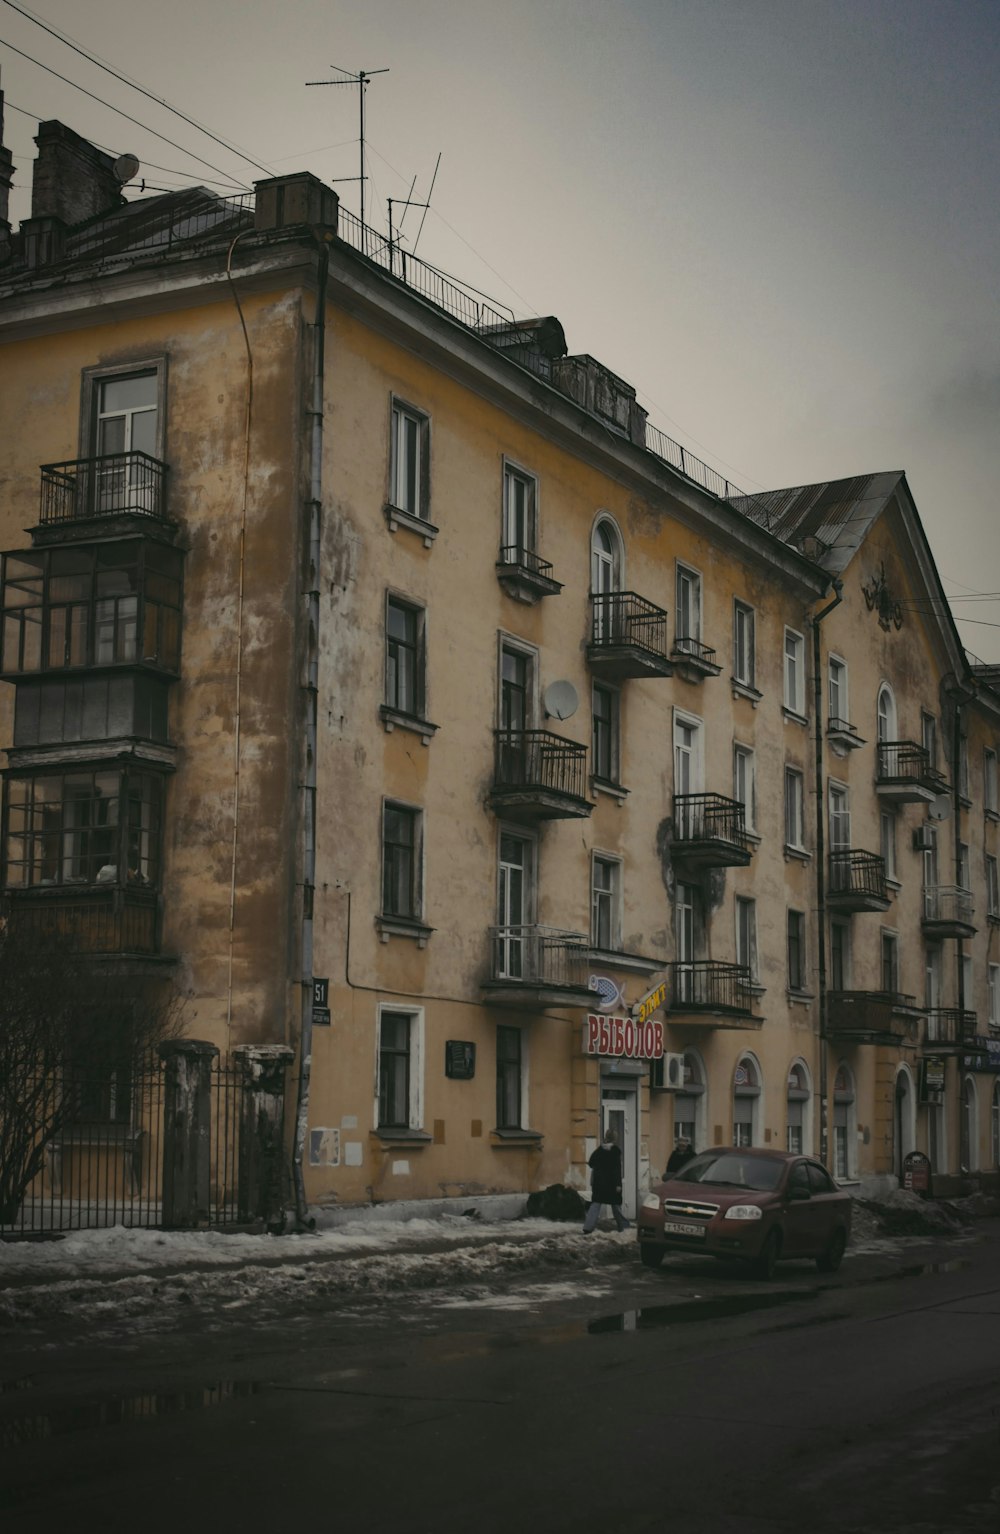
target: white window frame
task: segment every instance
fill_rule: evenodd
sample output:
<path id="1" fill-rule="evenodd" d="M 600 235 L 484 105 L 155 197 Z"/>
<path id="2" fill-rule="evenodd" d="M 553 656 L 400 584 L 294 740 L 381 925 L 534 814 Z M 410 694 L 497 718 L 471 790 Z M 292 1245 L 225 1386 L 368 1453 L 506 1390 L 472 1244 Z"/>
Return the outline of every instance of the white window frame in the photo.
<path id="1" fill-rule="evenodd" d="M 879 744 L 894 742 L 898 739 L 898 718 L 895 698 L 892 688 L 886 681 L 880 684 L 877 696 L 876 715 L 876 739 Z"/>
<path id="2" fill-rule="evenodd" d="M 510 460 L 504 459 L 503 470 L 502 541 L 503 557 L 509 562 L 516 562 L 518 551 L 533 553 L 538 549 L 538 482 L 537 477 Z M 524 541 L 515 535 L 516 514 L 512 502 L 514 491 L 518 487 L 524 490 L 524 504 L 522 512 L 524 527 Z"/>
<path id="3" fill-rule="evenodd" d="M 841 656 L 831 653 L 828 657 L 828 723 L 832 723 L 836 720 L 846 724 L 850 721 L 849 707 L 848 664 Z"/>
<path id="4" fill-rule="evenodd" d="M 829 779 L 828 784 L 828 805 L 829 847 L 831 852 L 848 850 L 852 847 L 850 792 L 848 785 L 839 780 Z"/>
<path id="5" fill-rule="evenodd" d="M 988 918 L 995 921 L 1000 920 L 1000 865 L 996 856 L 988 853 L 985 856 L 985 872 L 987 892 L 987 910 Z"/>
<path id="6" fill-rule="evenodd" d="M 385 1002 L 377 1004 L 377 1024 L 375 1042 L 373 1124 L 382 1132 L 391 1136 L 393 1126 L 381 1127 L 379 1119 L 381 1034 L 383 1013 L 408 1016 L 410 1025 L 409 1046 L 409 1131 L 422 1131 L 424 1121 L 425 1027 L 424 1007 Z"/>
<path id="7" fill-rule="evenodd" d="M 591 534 L 591 594 L 603 594 L 622 591 L 624 587 L 624 544 L 621 533 L 614 519 L 607 512 L 601 511 L 595 519 Z M 606 530 L 610 549 L 599 548 L 598 539 L 602 529 Z"/>
<path id="8" fill-rule="evenodd" d="M 430 508 L 429 482 L 430 418 L 426 413 L 393 395 L 391 400 L 389 474 L 389 505 L 417 521 L 429 522 Z M 411 449 L 408 429 L 412 426 L 415 461 L 412 476 L 410 470 Z M 407 504 L 410 493 L 409 482 L 412 477 L 414 505 Z"/>
<path id="9" fill-rule="evenodd" d="M 784 630 L 783 650 L 784 704 L 785 710 L 800 718 L 804 718 L 806 713 L 805 702 L 805 639 L 802 633 L 786 626 Z"/>
<path id="10" fill-rule="evenodd" d="M 747 966 L 751 983 L 756 986 L 759 982 L 759 957 L 758 953 L 756 900 L 752 897 L 744 896 L 736 896 L 734 901 L 735 941 L 736 963 Z"/>
<path id="11" fill-rule="evenodd" d="M 898 883 L 897 864 L 897 817 L 893 810 L 883 808 L 880 812 L 880 850 L 883 860 L 886 880 Z"/>
<path id="12" fill-rule="evenodd" d="M 756 832 L 756 755 L 754 749 L 739 742 L 733 742 L 733 799 L 744 805 L 744 824 L 747 831 Z"/>
<path id="13" fill-rule="evenodd" d="M 622 861 L 620 857 L 594 850 L 591 859 L 591 945 L 603 952 L 620 952 L 622 943 L 622 906 L 623 900 Z M 606 943 L 599 941 L 599 903 L 607 911 L 610 941 Z M 597 876 L 599 868 L 611 874 L 609 887 L 598 887 Z"/>
<path id="14" fill-rule="evenodd" d="M 700 645 L 702 632 L 702 578 L 699 572 L 678 560 L 675 567 L 675 643 L 683 651 L 685 640 L 694 641 L 696 648 Z M 684 629 L 681 624 L 681 614 L 685 604 L 689 608 L 690 618 Z M 682 596 L 682 587 L 686 587 L 688 594 L 686 604 Z"/>
<path id="15" fill-rule="evenodd" d="M 804 805 L 805 791 L 804 774 L 801 769 L 786 763 L 784 769 L 784 820 L 785 846 L 793 851 L 802 852 L 806 850 L 805 845 Z M 795 785 L 791 793 L 789 787 Z"/>
<path id="16" fill-rule="evenodd" d="M 1000 963 L 989 963 L 987 969 L 988 997 L 988 1024 L 991 1031 L 1000 1032 Z"/>
<path id="17" fill-rule="evenodd" d="M 893 929 L 881 928 L 879 940 L 879 991 L 889 994 L 900 994 L 900 942 L 899 933 Z M 891 953 L 891 985 L 887 987 L 884 983 L 886 976 L 886 956 Z"/>
<path id="18" fill-rule="evenodd" d="M 81 379 L 81 408 L 79 430 L 79 458 L 89 458 L 96 455 L 98 406 L 101 386 L 113 380 L 151 372 L 155 374 L 157 399 L 156 446 L 152 456 L 163 462 L 166 455 L 167 357 L 160 355 L 145 359 L 82 369 Z"/>
<path id="19" fill-rule="evenodd" d="M 684 792 L 695 794 L 704 792 L 704 720 L 675 707 L 673 711 L 673 757 L 674 793 Z M 679 732 L 682 728 L 692 731 L 692 740 L 689 747 L 690 781 L 685 791 L 678 788 L 678 756 Z"/>
<path id="20" fill-rule="evenodd" d="M 753 690 L 756 686 L 755 643 L 755 608 L 739 599 L 734 597 L 733 612 L 733 680 L 741 686 Z"/>

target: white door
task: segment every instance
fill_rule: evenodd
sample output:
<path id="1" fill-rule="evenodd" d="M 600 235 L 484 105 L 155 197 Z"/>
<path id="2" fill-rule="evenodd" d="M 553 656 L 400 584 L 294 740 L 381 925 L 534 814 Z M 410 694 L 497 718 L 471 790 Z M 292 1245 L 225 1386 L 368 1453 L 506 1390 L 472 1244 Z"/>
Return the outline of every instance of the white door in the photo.
<path id="1" fill-rule="evenodd" d="M 615 1134 L 622 1158 L 623 1176 L 623 1191 L 622 1208 L 627 1218 L 634 1219 L 637 1211 L 637 1096 L 635 1092 L 605 1085 L 602 1091 L 602 1134 L 610 1130 Z"/>

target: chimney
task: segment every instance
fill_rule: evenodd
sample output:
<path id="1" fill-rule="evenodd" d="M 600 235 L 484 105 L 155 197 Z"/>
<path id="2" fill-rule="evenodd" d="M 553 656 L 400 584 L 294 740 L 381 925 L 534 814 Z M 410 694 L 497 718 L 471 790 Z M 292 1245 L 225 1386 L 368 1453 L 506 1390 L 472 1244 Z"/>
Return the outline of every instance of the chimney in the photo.
<path id="1" fill-rule="evenodd" d="M 38 150 L 33 172 L 31 218 L 58 219 L 64 226 L 72 226 L 120 206 L 122 202 L 120 182 L 114 171 L 115 160 L 60 122 L 51 120 L 40 123 L 35 140 Z"/>
<path id="2" fill-rule="evenodd" d="M 10 245 L 11 227 L 9 216 L 9 198 L 14 170 L 11 151 L 3 145 L 4 116 L 3 112 L 4 96 L 0 90 L 0 254 Z"/>
<path id="3" fill-rule="evenodd" d="M 339 197 L 334 191 L 309 172 L 300 172 L 255 182 L 255 229 L 260 232 L 305 225 L 320 226 L 336 235 L 338 225 Z"/>

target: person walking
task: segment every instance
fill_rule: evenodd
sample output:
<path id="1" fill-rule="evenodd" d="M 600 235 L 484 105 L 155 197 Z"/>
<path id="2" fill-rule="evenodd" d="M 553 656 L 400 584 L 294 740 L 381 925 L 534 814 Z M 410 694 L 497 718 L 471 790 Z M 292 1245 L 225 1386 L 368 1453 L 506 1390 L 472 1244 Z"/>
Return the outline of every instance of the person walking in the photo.
<path id="1" fill-rule="evenodd" d="M 591 1202 L 584 1221 L 583 1234 L 590 1234 L 595 1229 L 603 1206 L 609 1204 L 618 1232 L 628 1229 L 629 1223 L 622 1212 L 622 1158 L 614 1130 L 606 1129 L 602 1143 L 590 1156 L 588 1164 L 591 1170 Z"/>
<path id="2" fill-rule="evenodd" d="M 678 1141 L 667 1162 L 664 1180 L 668 1180 L 688 1162 L 693 1158 L 696 1153 L 692 1144 L 687 1138 L 681 1137 Z"/>

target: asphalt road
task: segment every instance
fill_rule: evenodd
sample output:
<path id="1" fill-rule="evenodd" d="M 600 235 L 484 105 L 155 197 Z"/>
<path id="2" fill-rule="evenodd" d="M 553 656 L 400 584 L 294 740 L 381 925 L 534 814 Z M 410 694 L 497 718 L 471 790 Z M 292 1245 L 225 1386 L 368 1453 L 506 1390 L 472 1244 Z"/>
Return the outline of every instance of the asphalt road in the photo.
<path id="1" fill-rule="evenodd" d="M 107 1325 L 96 1338 L 61 1335 L 58 1325 L 19 1341 L 5 1338 L 0 1373 L 0 1523 L 5 1531 L 89 1530 L 192 1534 L 205 1530 L 357 1529 L 372 1534 L 420 1534 L 455 1529 L 620 1534 L 673 1527 L 690 1534 L 754 1534 L 777 1531 L 936 1534 L 1000 1528 L 1000 1221 L 988 1221 L 975 1242 L 912 1253 L 903 1264 L 847 1262 L 839 1275 L 819 1281 L 809 1264 L 789 1265 L 766 1285 L 691 1258 L 652 1274 L 631 1261 L 587 1274 L 586 1295 L 568 1293 L 564 1274 L 539 1274 L 528 1309 L 505 1310 L 502 1297 L 474 1288 L 327 1307 L 312 1301 L 256 1326 L 195 1313 L 168 1333 Z"/>

